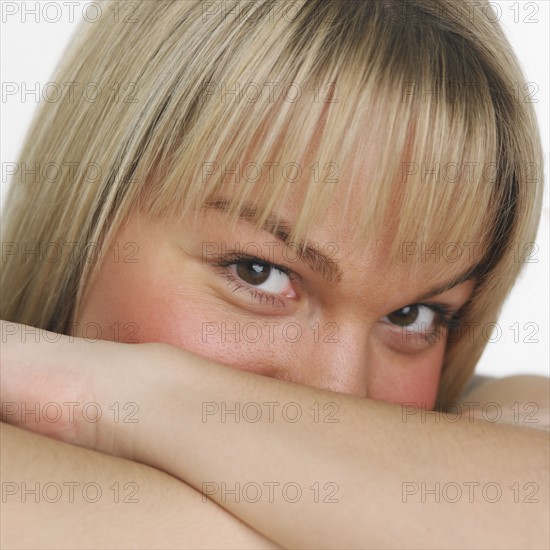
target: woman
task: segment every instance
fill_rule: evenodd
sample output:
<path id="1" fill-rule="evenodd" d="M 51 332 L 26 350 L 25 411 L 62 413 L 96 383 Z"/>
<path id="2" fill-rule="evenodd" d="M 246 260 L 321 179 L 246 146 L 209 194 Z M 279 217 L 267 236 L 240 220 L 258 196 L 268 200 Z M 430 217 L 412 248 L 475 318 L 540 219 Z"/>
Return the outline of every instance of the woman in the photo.
<path id="1" fill-rule="evenodd" d="M 42 108 L 21 156 L 29 163 L 62 165 L 52 184 L 13 181 L 4 239 L 11 244 L 2 279 L 5 346 L 2 369 L 4 419 L 9 423 L 101 452 L 95 453 L 3 426 L 10 480 L 38 483 L 38 500 L 22 502 L 20 485 L 8 486 L 6 497 L 13 546 L 30 515 L 44 532 L 21 543 L 79 546 L 270 547 L 543 547 L 547 539 L 547 435 L 524 426 L 543 426 L 548 397 L 539 377 L 487 382 L 468 396 L 468 408 L 457 405 L 486 342 L 480 329 L 494 321 L 522 266 L 516 254 L 534 239 L 542 202 L 541 151 L 531 106 L 514 98 L 511 83 L 525 81 L 498 25 L 486 18 L 470 19 L 467 2 L 312 2 L 114 2 L 75 41 L 55 81 L 98 84 L 114 93 L 93 98 L 83 93 Z M 89 478 L 108 494 L 138 488 L 139 502 L 98 499 L 93 512 L 61 495 L 52 508 L 43 487 L 55 479 L 55 487 Z M 486 421 L 488 403 L 495 403 L 513 427 Z M 20 250 L 39 242 L 39 262 L 21 262 Z M 36 415 L 27 416 L 28 403 L 39 403 Z M 31 452 L 46 466 L 38 473 Z M 105 519 L 123 508 L 120 520 Z M 137 5 L 131 18 L 119 16 Z"/>

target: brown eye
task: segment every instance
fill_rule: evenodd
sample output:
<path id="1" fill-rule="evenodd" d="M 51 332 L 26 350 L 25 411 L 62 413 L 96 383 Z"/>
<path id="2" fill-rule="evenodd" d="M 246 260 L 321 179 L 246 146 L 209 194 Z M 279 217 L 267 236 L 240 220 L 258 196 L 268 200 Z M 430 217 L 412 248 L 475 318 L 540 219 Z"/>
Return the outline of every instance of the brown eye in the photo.
<path id="1" fill-rule="evenodd" d="M 259 285 L 265 282 L 269 278 L 272 269 L 270 266 L 259 263 L 253 260 L 249 261 L 236 263 L 236 272 L 239 277 L 249 284 L 254 285 Z"/>
<path id="2" fill-rule="evenodd" d="M 240 258 L 233 261 L 226 263 L 225 267 L 233 273 L 233 277 L 244 283 L 257 291 L 265 291 L 273 295 L 283 294 L 286 298 L 297 298 L 296 293 L 291 282 L 291 272 L 286 268 L 275 265 L 257 258 Z M 243 289 L 243 284 L 238 287 Z"/>
<path id="3" fill-rule="evenodd" d="M 421 332 L 427 330 L 433 330 L 435 326 L 437 315 L 433 309 L 425 305 L 419 304 L 412 304 L 399 309 L 392 312 L 383 318 L 383 321 L 402 328 L 407 328 L 407 332 Z"/>
<path id="4" fill-rule="evenodd" d="M 416 305 L 411 305 L 402 308 L 391 313 L 387 315 L 388 321 L 396 325 L 405 327 L 413 323 L 418 319 L 419 311 L 419 307 Z"/>

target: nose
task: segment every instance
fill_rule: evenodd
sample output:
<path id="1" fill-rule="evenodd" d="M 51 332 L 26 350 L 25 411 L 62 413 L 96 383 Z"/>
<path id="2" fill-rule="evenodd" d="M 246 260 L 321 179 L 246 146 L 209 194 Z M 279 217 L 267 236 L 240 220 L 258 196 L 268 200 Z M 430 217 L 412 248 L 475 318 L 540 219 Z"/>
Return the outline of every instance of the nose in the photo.
<path id="1" fill-rule="evenodd" d="M 363 321 L 361 326 L 354 324 L 345 325 L 333 323 L 328 323 L 316 333 L 312 334 L 311 341 L 305 343 L 291 361 L 287 363 L 289 367 L 279 370 L 274 377 L 318 388 L 359 397 L 367 397 L 367 377 L 369 361 L 368 331 Z"/>

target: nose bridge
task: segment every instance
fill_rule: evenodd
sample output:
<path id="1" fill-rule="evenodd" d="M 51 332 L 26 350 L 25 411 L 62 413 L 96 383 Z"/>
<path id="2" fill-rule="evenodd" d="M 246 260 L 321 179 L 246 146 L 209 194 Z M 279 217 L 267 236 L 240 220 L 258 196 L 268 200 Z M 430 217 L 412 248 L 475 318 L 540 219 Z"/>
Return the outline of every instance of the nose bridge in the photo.
<path id="1" fill-rule="evenodd" d="M 367 394 L 368 350 L 368 329 L 363 318 L 363 323 L 353 322 L 348 321 L 344 324 L 338 323 L 328 323 L 321 327 L 318 337 L 318 341 L 305 348 L 306 353 L 301 364 L 307 364 L 307 369 L 300 371 L 302 380 L 295 379 L 295 381 L 316 387 L 365 398 Z"/>

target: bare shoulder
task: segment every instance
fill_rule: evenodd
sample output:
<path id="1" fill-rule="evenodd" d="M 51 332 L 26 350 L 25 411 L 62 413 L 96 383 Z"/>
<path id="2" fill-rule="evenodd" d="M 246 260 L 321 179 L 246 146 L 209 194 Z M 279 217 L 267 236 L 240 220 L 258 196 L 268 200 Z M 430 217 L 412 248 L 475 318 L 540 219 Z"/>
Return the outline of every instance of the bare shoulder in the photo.
<path id="1" fill-rule="evenodd" d="M 470 390 L 465 392 L 459 401 L 466 403 L 478 403 L 477 409 L 489 411 L 492 406 L 495 417 L 500 414 L 503 422 L 515 423 L 524 426 L 544 428 L 548 429 L 550 425 L 550 378 L 536 375 L 516 375 L 500 378 L 481 377 L 473 384 Z"/>
<path id="2" fill-rule="evenodd" d="M 499 402 L 527 402 L 534 401 L 547 406 L 550 400 L 550 378 L 536 375 L 517 375 L 500 378 L 483 377 L 475 387 L 463 397 L 470 399 L 473 397 L 482 398 L 487 401 L 491 400 Z"/>
<path id="3" fill-rule="evenodd" d="M 2 503 L 0 547 L 7 548 L 279 548 L 271 542 L 188 485 L 163 472 L 138 463 L 74 446 L 35 434 L 0 422 L 1 454 Z"/>

